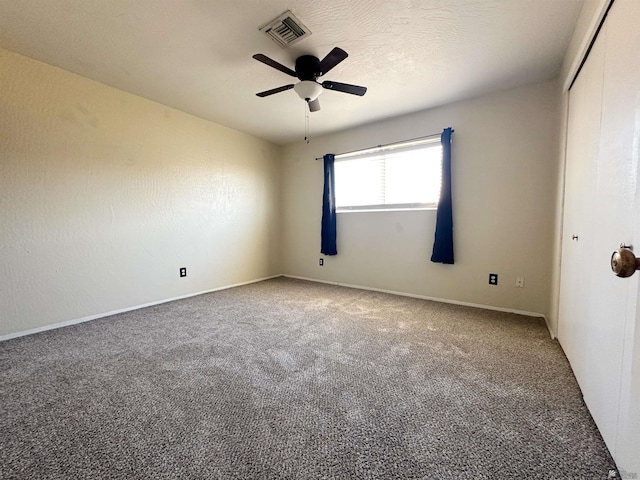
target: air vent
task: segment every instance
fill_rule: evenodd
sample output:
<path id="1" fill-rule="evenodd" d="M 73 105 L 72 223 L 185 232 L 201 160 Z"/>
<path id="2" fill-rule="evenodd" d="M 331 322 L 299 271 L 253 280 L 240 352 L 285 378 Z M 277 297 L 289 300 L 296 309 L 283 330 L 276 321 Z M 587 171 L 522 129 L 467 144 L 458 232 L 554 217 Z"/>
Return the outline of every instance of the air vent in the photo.
<path id="1" fill-rule="evenodd" d="M 310 35 L 311 31 L 298 20 L 290 11 L 287 11 L 260 29 L 260 31 L 266 34 L 283 48 L 287 47 Z"/>

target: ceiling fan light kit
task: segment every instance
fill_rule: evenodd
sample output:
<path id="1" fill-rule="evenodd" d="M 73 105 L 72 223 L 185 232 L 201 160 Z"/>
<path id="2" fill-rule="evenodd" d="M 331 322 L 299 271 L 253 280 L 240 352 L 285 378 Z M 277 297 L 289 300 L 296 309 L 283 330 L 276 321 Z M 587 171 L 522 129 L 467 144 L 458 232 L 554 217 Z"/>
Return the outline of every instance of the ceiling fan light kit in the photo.
<path id="1" fill-rule="evenodd" d="M 304 80 L 294 85 L 294 89 L 296 93 L 300 96 L 300 98 L 308 102 L 316 100 L 322 92 L 322 86 L 314 81 Z"/>

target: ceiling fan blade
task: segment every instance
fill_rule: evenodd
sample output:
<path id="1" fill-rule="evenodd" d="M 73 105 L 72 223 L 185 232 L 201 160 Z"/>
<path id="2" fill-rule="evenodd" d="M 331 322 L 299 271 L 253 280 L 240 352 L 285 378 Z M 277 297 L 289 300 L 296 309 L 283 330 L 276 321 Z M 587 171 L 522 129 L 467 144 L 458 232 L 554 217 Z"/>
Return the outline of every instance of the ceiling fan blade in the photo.
<path id="1" fill-rule="evenodd" d="M 343 50 L 337 47 L 335 47 L 320 63 L 320 71 L 322 76 L 332 69 L 337 65 L 348 57 L 348 54 Z"/>
<path id="2" fill-rule="evenodd" d="M 321 109 L 320 105 L 319 100 L 317 97 L 315 100 L 311 101 L 308 102 L 310 112 L 315 112 L 320 110 Z"/>
<path id="3" fill-rule="evenodd" d="M 254 54 L 253 58 L 269 66 L 293 77 L 297 77 L 296 72 L 289 68 L 262 54 Z"/>
<path id="4" fill-rule="evenodd" d="M 367 89 L 366 87 L 336 82 L 329 81 L 325 81 L 321 84 L 323 88 L 351 94 L 355 95 L 362 96 L 366 93 Z"/>
<path id="5" fill-rule="evenodd" d="M 260 97 L 264 97 L 278 93 L 288 90 L 292 89 L 295 85 L 291 84 L 269 90 L 258 93 L 256 95 Z"/>

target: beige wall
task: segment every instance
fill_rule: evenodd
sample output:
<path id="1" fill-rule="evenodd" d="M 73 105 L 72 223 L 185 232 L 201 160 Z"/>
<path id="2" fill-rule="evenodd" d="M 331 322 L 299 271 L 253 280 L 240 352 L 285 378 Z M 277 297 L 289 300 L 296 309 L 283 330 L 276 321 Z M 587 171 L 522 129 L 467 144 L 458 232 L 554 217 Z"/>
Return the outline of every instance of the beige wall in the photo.
<path id="1" fill-rule="evenodd" d="M 560 81 L 558 84 L 558 94 L 560 98 L 558 103 L 559 129 L 560 138 L 558 143 L 557 182 L 557 190 L 555 194 L 554 231 L 555 232 L 551 259 L 550 296 L 550 310 L 547 320 L 547 324 L 551 332 L 553 338 L 557 338 L 558 326 L 559 304 L 559 292 L 561 277 L 562 237 L 562 227 L 564 207 L 565 158 L 566 154 L 566 139 L 568 115 L 568 96 L 560 90 Z"/>
<path id="2" fill-rule="evenodd" d="M 527 86 L 322 137 L 312 138 L 310 146 L 301 142 L 285 147 L 283 169 L 284 209 L 283 232 L 283 274 L 348 284 L 547 315 L 550 309 L 550 284 L 557 172 L 559 90 L 555 81 Z M 325 153 L 338 153 L 402 140 L 440 131 L 447 126 L 453 127 L 453 192 L 456 264 L 452 266 L 430 263 L 436 211 L 423 211 L 338 214 L 338 256 L 325 258 L 325 266 L 319 267 L 321 203 L 323 183 L 322 162 L 313 160 Z M 499 286 L 488 286 L 489 272 L 499 273 Z M 525 289 L 515 288 L 516 276 L 525 276 Z"/>
<path id="3" fill-rule="evenodd" d="M 279 147 L 245 134 L 203 120 L 6 51 L 0 49 L 0 336 L 181 296 L 279 274 L 279 225 L 280 186 Z M 179 279 L 179 267 L 188 267 L 188 277 Z"/>

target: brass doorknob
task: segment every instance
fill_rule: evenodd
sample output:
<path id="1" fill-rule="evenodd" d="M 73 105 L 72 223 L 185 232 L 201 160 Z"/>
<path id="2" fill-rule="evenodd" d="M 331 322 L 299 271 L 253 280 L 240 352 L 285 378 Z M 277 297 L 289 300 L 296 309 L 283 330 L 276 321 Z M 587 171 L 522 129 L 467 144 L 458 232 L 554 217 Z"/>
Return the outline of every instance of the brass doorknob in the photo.
<path id="1" fill-rule="evenodd" d="M 614 251 L 611 257 L 611 267 L 613 272 L 620 277 L 630 277 L 635 271 L 640 269 L 640 258 L 636 258 L 634 253 L 629 249 L 621 246 L 621 247 L 618 251 Z"/>

